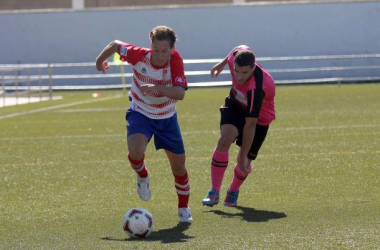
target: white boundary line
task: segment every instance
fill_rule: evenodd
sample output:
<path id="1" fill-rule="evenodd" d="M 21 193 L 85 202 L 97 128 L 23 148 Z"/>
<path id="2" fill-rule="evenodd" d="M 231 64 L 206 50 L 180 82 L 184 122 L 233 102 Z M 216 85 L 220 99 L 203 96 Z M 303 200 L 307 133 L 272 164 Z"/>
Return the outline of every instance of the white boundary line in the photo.
<path id="1" fill-rule="evenodd" d="M 26 137 L 18 137 L 0 138 L 0 141 L 25 140 L 34 140 L 57 139 L 71 139 L 94 138 L 100 138 L 121 137 L 126 136 L 126 132 L 124 133 L 100 134 L 76 135 L 54 136 L 48 136 Z M 280 128 L 282 127 L 276 128 L 271 128 L 270 132 L 271 131 L 281 132 L 285 131 L 296 130 L 313 130 L 334 129 L 345 129 L 362 128 L 366 128 L 379 127 L 380 124 L 369 124 L 365 125 L 339 125 L 335 126 L 313 127 L 302 127 L 298 128 L 296 127 Z M 196 134 L 219 134 L 221 130 L 210 130 L 206 131 L 187 131 L 181 133 L 186 136 Z M 377 134 L 379 133 L 374 133 Z"/>
<path id="2" fill-rule="evenodd" d="M 322 155 L 336 156 L 347 155 L 372 155 L 374 154 L 379 155 L 380 151 L 372 151 L 359 150 L 355 151 L 337 151 L 331 152 L 309 153 L 298 153 L 290 154 L 286 153 L 272 154 L 268 153 L 268 154 L 261 153 L 260 158 L 274 157 L 293 156 L 299 156 L 316 157 Z M 62 161 L 58 160 L 56 161 L 42 162 L 38 162 L 18 163 L 17 166 L 43 166 L 58 165 L 62 164 Z M 79 161 L 83 164 L 94 163 L 125 163 L 126 161 L 124 158 L 119 160 L 93 160 Z M 211 159 L 208 157 L 204 157 L 188 156 L 189 159 L 206 160 Z M 147 161 L 155 162 L 160 161 L 168 161 L 164 158 L 157 158 L 155 159 L 147 159 Z M 7 167 L 16 165 L 13 163 L 6 163 L 1 166 Z M 263 166 L 263 163 L 259 164 Z"/>
<path id="3" fill-rule="evenodd" d="M 380 125 L 380 124 L 358 124 L 354 125 L 342 125 L 324 126 L 319 126 L 301 127 L 281 127 L 271 128 L 271 131 L 278 131 L 282 132 L 282 131 L 301 130 L 315 130 L 334 129 L 345 129 L 350 128 L 348 129 L 355 128 L 364 128 L 379 127 Z"/>
<path id="4" fill-rule="evenodd" d="M 13 117 L 19 116 L 32 114 L 36 113 L 43 112 L 56 109 L 62 108 L 79 105 L 84 104 L 92 103 L 96 102 L 105 101 L 122 97 L 124 95 L 118 95 L 106 98 L 94 99 L 84 101 L 80 101 L 76 102 L 63 104 L 49 107 L 37 109 L 29 111 L 14 113 L 4 115 L 0 116 L 0 119 L 12 118 Z"/>

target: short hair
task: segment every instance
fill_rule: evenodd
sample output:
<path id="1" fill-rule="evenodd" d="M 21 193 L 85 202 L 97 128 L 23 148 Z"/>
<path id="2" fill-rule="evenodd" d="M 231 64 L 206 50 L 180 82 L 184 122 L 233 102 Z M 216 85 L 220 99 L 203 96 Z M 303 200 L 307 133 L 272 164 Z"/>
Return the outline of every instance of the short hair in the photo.
<path id="1" fill-rule="evenodd" d="M 152 42 L 153 43 L 156 39 L 161 41 L 162 40 L 166 40 L 170 42 L 170 48 L 173 48 L 175 43 L 177 39 L 176 32 L 175 34 L 174 30 L 166 26 L 158 26 L 154 28 L 153 28 L 149 35 Z"/>
<path id="2" fill-rule="evenodd" d="M 235 55 L 234 63 L 241 67 L 243 66 L 247 66 L 254 67 L 255 63 L 255 56 L 253 52 L 249 50 L 240 50 L 242 51 L 238 51 Z"/>

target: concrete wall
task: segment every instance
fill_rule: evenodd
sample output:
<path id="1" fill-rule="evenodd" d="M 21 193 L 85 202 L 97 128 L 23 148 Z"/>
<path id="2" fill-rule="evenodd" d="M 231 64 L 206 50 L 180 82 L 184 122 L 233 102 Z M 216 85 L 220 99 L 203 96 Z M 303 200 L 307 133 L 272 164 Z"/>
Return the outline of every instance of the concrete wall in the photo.
<path id="1" fill-rule="evenodd" d="M 212 4 L 233 3 L 256 2 L 279 2 L 284 0 L 0 0 L 0 10 L 22 10 L 43 9 L 72 8 L 72 2 L 81 2 L 78 6 L 83 6 L 79 9 L 88 8 L 118 7 L 143 6 L 168 5 L 178 5 L 201 4 Z M 320 2 L 323 1 L 329 2 L 333 1 L 336 2 L 341 1 L 343 2 L 348 0 L 316 0 Z M 303 2 L 305 0 L 286 0 L 289 1 Z M 353 1 L 367 1 L 365 0 L 350 0 Z"/>
<path id="2" fill-rule="evenodd" d="M 128 6 L 140 6 L 167 5 L 175 5 L 196 4 L 211 4 L 218 3 L 216 4 L 225 3 L 232 3 L 233 0 L 85 0 L 85 5 L 87 8 L 102 7 Z"/>
<path id="3" fill-rule="evenodd" d="M 72 4 L 71 0 L 0 0 L 0 10 L 14 10 L 39 9 L 60 8 L 71 8 Z"/>
<path id="4" fill-rule="evenodd" d="M 82 0 L 85 8 L 110 7 L 118 7 L 123 6 L 127 7 L 132 6 L 164 5 L 174 5 L 172 4 L 180 5 L 193 4 L 232 3 L 234 0 Z M 76 0 L 0 0 L 0 10 L 20 10 L 43 9 L 52 9 L 63 8 L 72 9 L 72 1 L 78 1 Z M 252 0 L 257 1 L 259 0 Z"/>
<path id="5" fill-rule="evenodd" d="M 93 61 L 101 49 L 113 39 L 117 39 L 149 47 L 148 33 L 155 25 L 167 25 L 175 29 L 179 38 L 177 48 L 185 58 L 216 58 L 224 56 L 235 45 L 246 44 L 252 47 L 258 56 L 328 55 L 337 54 L 380 53 L 380 2 L 363 2 L 359 3 L 324 3 L 236 6 L 204 7 L 193 8 L 120 10 L 6 14 L 0 14 L 0 63 L 79 62 Z"/>
<path id="6" fill-rule="evenodd" d="M 112 40 L 116 39 L 142 46 L 149 46 L 148 32 L 156 25 L 166 25 L 175 29 L 179 38 L 177 49 L 185 59 L 200 58 L 222 58 L 236 45 L 245 44 L 251 47 L 258 57 L 279 56 L 328 55 L 372 53 L 380 53 L 380 1 L 368 2 L 280 4 L 235 6 L 227 5 L 212 7 L 204 7 L 106 10 L 33 13 L 17 13 L 0 14 L 0 64 L 9 63 L 89 62 L 94 60 L 103 47 Z"/>

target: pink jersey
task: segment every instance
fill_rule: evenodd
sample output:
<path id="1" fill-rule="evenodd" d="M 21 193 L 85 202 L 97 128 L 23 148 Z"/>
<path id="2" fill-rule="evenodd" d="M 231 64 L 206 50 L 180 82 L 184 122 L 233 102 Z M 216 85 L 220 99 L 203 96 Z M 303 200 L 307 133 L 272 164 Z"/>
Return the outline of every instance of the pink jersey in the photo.
<path id="1" fill-rule="evenodd" d="M 275 109 L 274 105 L 275 89 L 275 84 L 271 75 L 263 68 L 259 64 L 255 63 L 256 69 L 255 69 L 252 77 L 242 84 L 238 83 L 235 77 L 234 70 L 234 60 L 236 52 L 243 50 L 251 50 L 248 46 L 240 45 L 233 50 L 228 57 L 228 64 L 232 78 L 232 87 L 230 95 L 231 99 L 236 101 L 244 110 L 247 117 L 258 117 L 258 125 L 267 126 L 275 119 Z"/>
<path id="2" fill-rule="evenodd" d="M 125 43 L 118 47 L 118 52 L 120 55 L 121 60 L 126 61 L 132 66 L 133 74 L 132 86 L 129 93 L 130 101 L 130 108 L 143 114 L 152 119 L 162 119 L 169 118 L 174 115 L 176 111 L 175 106 L 177 100 L 169 98 L 159 93 L 151 93 L 145 96 L 142 94 L 140 89 L 142 85 L 149 84 L 168 86 L 181 86 L 187 89 L 187 82 L 184 71 L 183 61 L 179 53 L 175 51 L 171 54 L 169 62 L 166 65 L 159 67 L 152 65 L 151 60 L 152 50 L 147 48 L 138 47 Z"/>

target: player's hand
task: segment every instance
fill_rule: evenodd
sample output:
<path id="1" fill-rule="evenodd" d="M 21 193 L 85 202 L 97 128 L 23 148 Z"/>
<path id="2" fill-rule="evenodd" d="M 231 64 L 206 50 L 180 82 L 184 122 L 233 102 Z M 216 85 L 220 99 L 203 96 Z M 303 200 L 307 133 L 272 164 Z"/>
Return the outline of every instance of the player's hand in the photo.
<path id="1" fill-rule="evenodd" d="M 152 92 L 157 92 L 156 87 L 154 84 L 145 84 L 143 85 L 142 85 L 140 89 L 141 93 L 145 96 Z"/>
<path id="2" fill-rule="evenodd" d="M 251 171 L 250 165 L 249 161 L 247 157 L 241 157 L 239 154 L 238 161 L 238 166 L 240 170 L 243 174 L 249 174 Z"/>
<path id="3" fill-rule="evenodd" d="M 106 72 L 109 68 L 108 63 L 109 62 L 105 61 L 101 63 L 97 63 L 96 66 L 98 71 L 102 71 L 103 73 L 107 73 Z"/>
<path id="4" fill-rule="evenodd" d="M 108 62 L 106 61 L 104 61 L 102 65 L 103 67 L 102 68 L 102 72 L 105 73 L 107 73 L 105 72 L 109 69 Z"/>
<path id="5" fill-rule="evenodd" d="M 212 78 L 218 77 L 221 72 L 222 72 L 224 68 L 224 64 L 220 63 L 217 64 L 212 67 L 212 68 L 210 73 Z"/>

